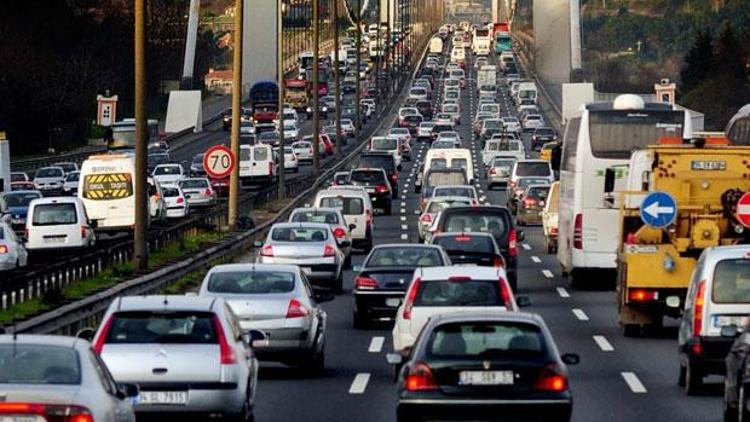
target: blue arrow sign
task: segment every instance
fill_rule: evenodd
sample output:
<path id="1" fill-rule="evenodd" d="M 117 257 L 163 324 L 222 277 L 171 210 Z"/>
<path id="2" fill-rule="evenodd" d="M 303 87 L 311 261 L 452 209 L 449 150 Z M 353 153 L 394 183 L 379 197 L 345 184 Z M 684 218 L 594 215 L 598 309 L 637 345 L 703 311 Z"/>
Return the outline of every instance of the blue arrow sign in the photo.
<path id="1" fill-rule="evenodd" d="M 649 194 L 643 199 L 640 208 L 640 213 L 642 221 L 647 225 L 657 228 L 663 228 L 673 223 L 676 217 L 677 211 L 677 205 L 675 200 L 669 193 L 657 191 Z"/>

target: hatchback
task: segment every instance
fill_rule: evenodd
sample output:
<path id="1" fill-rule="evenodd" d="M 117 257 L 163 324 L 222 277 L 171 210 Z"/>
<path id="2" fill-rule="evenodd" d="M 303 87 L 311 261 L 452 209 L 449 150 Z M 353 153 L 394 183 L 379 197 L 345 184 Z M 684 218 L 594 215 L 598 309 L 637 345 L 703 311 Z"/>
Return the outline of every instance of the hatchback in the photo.
<path id="1" fill-rule="evenodd" d="M 427 232 L 440 212 L 447 208 L 458 206 L 468 206 L 472 205 L 470 199 L 466 197 L 460 197 L 443 196 L 439 197 L 433 197 L 428 200 L 423 212 L 416 208 L 415 214 L 419 215 L 418 224 L 418 235 L 420 241 L 424 241 Z"/>
<path id="2" fill-rule="evenodd" d="M 6 222 L 0 221 L 0 271 L 15 269 L 28 265 L 28 254 L 25 248 L 24 242 L 18 237 L 10 225 Z"/>
<path id="3" fill-rule="evenodd" d="M 60 191 L 63 189 L 65 173 L 63 169 L 59 167 L 43 167 L 36 171 L 34 178 L 35 189 L 45 193 Z"/>
<path id="4" fill-rule="evenodd" d="M 542 213 L 549 193 L 550 185 L 546 183 L 540 185 L 529 185 L 519 199 L 516 212 L 518 225 L 523 226 L 533 224 L 542 224 Z"/>
<path id="5" fill-rule="evenodd" d="M 351 171 L 350 179 L 350 183 L 355 186 L 363 186 L 370 197 L 374 207 L 381 210 L 386 215 L 391 215 L 392 198 L 397 198 L 397 193 L 393 191 L 390 183 L 384 170 L 379 168 L 359 168 Z"/>
<path id="6" fill-rule="evenodd" d="M 189 207 L 184 194 L 178 186 L 166 186 L 162 188 L 162 192 L 166 207 L 166 218 L 185 218 L 189 213 Z"/>
<path id="7" fill-rule="evenodd" d="M 216 194 L 207 178 L 189 178 L 178 181 L 178 185 L 183 192 L 186 200 L 191 207 L 196 206 L 213 206 L 217 201 Z"/>
<path id="8" fill-rule="evenodd" d="M 351 267 L 351 258 L 352 244 L 351 231 L 356 228 L 356 224 L 347 224 L 340 210 L 333 208 L 295 208 L 292 212 L 289 218 L 289 222 L 295 222 L 306 223 L 308 222 L 328 224 L 337 242 L 339 247 L 345 255 L 344 267 L 347 268 Z"/>

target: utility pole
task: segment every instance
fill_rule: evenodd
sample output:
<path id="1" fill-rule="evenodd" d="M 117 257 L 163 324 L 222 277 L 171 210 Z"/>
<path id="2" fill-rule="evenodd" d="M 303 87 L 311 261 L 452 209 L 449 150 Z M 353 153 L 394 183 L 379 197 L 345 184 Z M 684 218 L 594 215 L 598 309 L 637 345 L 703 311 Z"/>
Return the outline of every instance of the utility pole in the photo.
<path id="1" fill-rule="evenodd" d="M 240 154 L 240 134 L 241 112 L 242 82 L 243 17 L 243 4 L 244 0 L 235 0 L 235 15 L 233 41 L 233 71 L 232 94 L 232 115 L 231 138 L 231 149 L 235 157 L 239 160 Z M 239 174 L 239 165 L 235 165 L 230 176 L 230 180 L 228 206 L 228 224 L 231 231 L 235 227 L 238 216 L 238 209 L 240 185 Z"/>
<path id="2" fill-rule="evenodd" d="M 339 51 L 338 4 L 339 0 L 333 0 L 333 19 L 334 59 L 334 67 L 335 107 L 336 135 L 335 138 L 335 153 L 337 157 L 341 158 L 341 142 L 344 140 L 339 138 L 341 131 L 340 93 L 339 57 Z M 359 69 L 357 69 L 357 82 L 359 82 Z M 358 114 L 356 118 L 360 118 Z"/>
<path id="3" fill-rule="evenodd" d="M 277 63 L 278 85 L 278 129 L 279 147 L 278 158 L 279 162 L 278 169 L 278 195 L 280 199 L 285 197 L 285 145 L 284 122 L 284 95 L 285 91 L 284 68 L 283 60 L 284 56 L 284 38 L 283 23 L 284 7 L 283 0 L 278 0 L 277 15 Z"/>
<path id="4" fill-rule="evenodd" d="M 361 98 L 361 79 L 360 75 L 361 69 L 361 47 L 362 37 L 361 14 L 361 0 L 357 0 L 356 19 L 356 27 L 357 25 L 356 39 L 355 43 L 357 52 L 356 57 L 356 81 L 355 100 L 356 114 L 357 118 L 355 124 L 356 134 L 356 138 L 358 141 L 361 131 L 361 106 L 360 102 Z"/>
<path id="5" fill-rule="evenodd" d="M 146 68 L 145 64 L 146 32 L 145 0 L 135 0 L 135 40 L 134 44 L 135 60 L 135 110 L 134 115 L 136 124 L 135 133 L 136 138 L 135 147 L 135 167 L 136 171 L 134 191 L 135 199 L 134 249 L 133 253 L 135 270 L 140 271 L 148 268 L 148 229 L 149 223 L 148 200 L 147 171 L 147 132 L 146 109 Z"/>
<path id="6" fill-rule="evenodd" d="M 319 0 L 312 0 L 312 4 L 313 46 L 313 113 L 314 111 L 313 120 L 313 170 L 315 178 L 319 177 L 320 169 L 319 147 L 320 127 L 319 94 L 319 43 L 320 39 L 319 34 Z"/>

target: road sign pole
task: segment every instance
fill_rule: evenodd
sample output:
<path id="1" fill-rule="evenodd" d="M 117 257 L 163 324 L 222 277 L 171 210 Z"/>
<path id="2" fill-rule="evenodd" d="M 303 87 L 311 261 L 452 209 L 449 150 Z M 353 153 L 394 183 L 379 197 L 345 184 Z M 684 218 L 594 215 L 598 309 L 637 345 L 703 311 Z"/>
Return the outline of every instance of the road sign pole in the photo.
<path id="1" fill-rule="evenodd" d="M 135 111 L 134 115 L 136 124 L 135 161 L 136 172 L 135 177 L 135 213 L 133 258 L 136 271 L 145 270 L 148 266 L 148 238 L 149 212 L 148 207 L 147 166 L 146 92 L 145 50 L 146 46 L 145 9 L 145 0 L 135 0 Z"/>
<path id="2" fill-rule="evenodd" d="M 231 144 L 231 150 L 237 158 L 240 156 L 240 135 L 241 113 L 242 79 L 243 13 L 243 4 L 244 0 L 235 0 L 235 13 L 233 43 L 233 58 L 232 109 Z M 238 207 L 240 186 L 239 173 L 239 166 L 235 166 L 230 176 L 228 207 L 228 225 L 232 231 L 236 224 L 238 216 Z"/>

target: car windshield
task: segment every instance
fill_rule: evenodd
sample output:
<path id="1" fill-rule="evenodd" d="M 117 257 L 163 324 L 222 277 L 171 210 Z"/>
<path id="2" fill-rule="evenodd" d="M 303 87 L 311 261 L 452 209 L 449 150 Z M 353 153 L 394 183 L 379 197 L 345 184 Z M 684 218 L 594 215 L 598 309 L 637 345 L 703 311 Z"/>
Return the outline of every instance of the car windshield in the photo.
<path id="1" fill-rule="evenodd" d="M 444 264 L 443 260 L 438 250 L 433 247 L 400 247 L 381 247 L 374 250 L 367 261 L 364 267 L 390 267 L 394 266 L 401 267 L 422 267 L 439 266 Z"/>
<path id="2" fill-rule="evenodd" d="M 80 360 L 77 350 L 69 346 L 67 347 L 38 344 L 25 344 L 19 339 L 17 343 L 0 345 L 0 384 L 17 384 L 40 385 L 48 384 L 57 385 L 81 385 L 81 373 Z M 10 417 L 10 420 L 28 420 L 26 418 L 16 418 Z M 31 416 L 30 420 L 38 420 Z"/>
<path id="3" fill-rule="evenodd" d="M 214 344 L 218 343 L 215 318 L 214 314 L 207 312 L 175 311 L 141 311 L 137 312 L 119 312 L 113 315 L 109 329 L 106 333 L 105 344 Z"/>
<path id="4" fill-rule="evenodd" d="M 207 287 L 208 291 L 213 293 L 234 294 L 265 294 L 286 293 L 291 292 L 294 288 L 295 275 L 293 273 L 277 271 L 224 271 L 211 274 Z"/>
<path id="5" fill-rule="evenodd" d="M 720 303 L 750 303 L 750 260 L 744 259 L 726 259 L 719 262 L 715 265 L 712 292 L 712 296 L 713 302 Z"/>
<path id="6" fill-rule="evenodd" d="M 521 360 L 537 359 L 546 356 L 545 340 L 541 330 L 537 325 L 520 322 L 474 321 L 470 322 L 448 323 L 436 327 L 431 334 L 426 349 L 428 356 L 441 358 L 472 359 L 490 359 L 495 357 L 510 358 Z"/>
<path id="7" fill-rule="evenodd" d="M 158 176 L 161 175 L 177 175 L 181 174 L 181 169 L 180 167 L 175 165 L 176 166 L 161 166 L 157 167 L 154 171 L 154 175 Z"/>
<path id="8" fill-rule="evenodd" d="M 207 180 L 199 179 L 195 179 L 191 180 L 185 180 L 180 182 L 179 185 L 182 189 L 186 189 L 207 188 L 209 184 Z"/>
<path id="9" fill-rule="evenodd" d="M 475 212 L 467 210 L 468 211 L 452 212 L 445 217 L 444 222 L 445 232 L 489 232 L 497 239 L 503 236 L 507 230 L 506 220 L 500 215 L 496 213 L 486 212 Z"/>
<path id="10" fill-rule="evenodd" d="M 422 281 L 419 285 L 414 302 L 414 306 L 437 307 L 476 306 L 507 306 L 500 295 L 498 280 L 473 280 L 468 277 L 456 277 L 451 279 Z"/>
<path id="11" fill-rule="evenodd" d="M 340 224 L 339 218 L 337 213 L 329 211 L 321 211 L 304 210 L 300 211 L 295 211 L 292 215 L 290 222 L 309 222 L 331 224 Z"/>
<path id="12" fill-rule="evenodd" d="M 436 187 L 433 193 L 433 197 L 450 196 L 456 196 L 467 197 L 472 198 L 476 196 L 474 190 L 468 186 L 463 187 Z"/>
<path id="13" fill-rule="evenodd" d="M 340 210 L 343 215 L 360 215 L 364 213 L 364 203 L 361 198 L 353 197 L 323 197 L 320 202 L 320 206 L 328 208 L 334 208 Z"/>
<path id="14" fill-rule="evenodd" d="M 75 204 L 71 203 L 52 203 L 48 204 L 37 204 L 34 208 L 32 220 L 32 225 L 36 226 L 67 225 L 75 224 L 78 222 L 76 208 Z"/>
<path id="15" fill-rule="evenodd" d="M 62 169 L 58 168 L 42 168 L 37 171 L 35 177 L 38 178 L 61 177 L 63 177 L 64 174 Z"/>
<path id="16" fill-rule="evenodd" d="M 447 253 L 458 253 L 462 252 L 475 253 L 495 253 L 495 246 L 492 237 L 488 236 L 477 236 L 462 234 L 458 234 L 456 235 L 448 235 L 435 237 L 433 243 L 442 247 Z"/>
<path id="17" fill-rule="evenodd" d="M 545 162 L 518 162 L 516 166 L 516 175 L 520 177 L 533 176 L 540 176 L 545 177 L 551 175 L 551 169 L 549 163 Z"/>
<path id="18" fill-rule="evenodd" d="M 9 193 L 4 195 L 3 197 L 8 207 L 28 207 L 29 203 L 34 199 L 40 198 L 43 196 L 39 193 L 35 192 L 18 192 L 14 193 Z"/>
<path id="19" fill-rule="evenodd" d="M 328 230 L 322 228 L 312 227 L 306 227 L 301 225 L 297 227 L 277 227 L 272 230 L 271 235 L 272 241 L 289 242 L 322 242 L 328 240 Z"/>
<path id="20" fill-rule="evenodd" d="M 389 138 L 372 138 L 372 150 L 393 150 L 397 149 L 397 145 L 398 143 L 397 139 Z"/>

